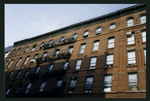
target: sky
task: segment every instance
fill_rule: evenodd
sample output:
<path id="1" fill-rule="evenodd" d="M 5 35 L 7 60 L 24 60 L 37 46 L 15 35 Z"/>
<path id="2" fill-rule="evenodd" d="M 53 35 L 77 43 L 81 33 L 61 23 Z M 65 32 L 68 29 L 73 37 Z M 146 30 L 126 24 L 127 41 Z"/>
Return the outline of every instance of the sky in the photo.
<path id="1" fill-rule="evenodd" d="M 67 26 L 94 18 L 125 8 L 135 5 L 137 4 L 5 4 L 5 6 L 4 10 L 5 14 L 4 19 L 5 21 L 4 26 L 5 24 L 4 35 L 5 47 L 11 46 L 14 45 L 14 42 L 40 35 L 45 33 L 53 31 Z"/>

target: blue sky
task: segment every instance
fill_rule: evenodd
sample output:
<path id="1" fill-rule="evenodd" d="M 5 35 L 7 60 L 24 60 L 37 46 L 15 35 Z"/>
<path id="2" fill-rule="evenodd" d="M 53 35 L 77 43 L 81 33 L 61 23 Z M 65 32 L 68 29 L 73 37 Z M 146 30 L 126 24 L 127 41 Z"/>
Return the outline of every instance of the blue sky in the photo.
<path id="1" fill-rule="evenodd" d="M 87 20 L 93 18 L 110 13 L 127 7 L 135 5 L 136 4 L 5 4 L 5 30 L 4 28 L 5 32 L 5 47 L 10 46 L 14 44 L 14 42 L 19 41 L 24 39 L 29 38 L 46 33 L 46 32 L 50 32 L 57 29 L 68 26 L 69 25 Z"/>

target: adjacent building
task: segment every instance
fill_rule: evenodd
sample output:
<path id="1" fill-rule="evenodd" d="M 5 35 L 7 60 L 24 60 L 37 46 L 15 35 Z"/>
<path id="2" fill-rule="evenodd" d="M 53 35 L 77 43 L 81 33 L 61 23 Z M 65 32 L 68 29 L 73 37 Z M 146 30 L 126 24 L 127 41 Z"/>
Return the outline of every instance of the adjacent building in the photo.
<path id="1" fill-rule="evenodd" d="M 133 6 L 102 16 L 78 23 L 47 33 L 34 37 L 16 42 L 14 44 L 13 48 L 5 59 L 5 98 L 24 97 L 45 97 L 68 98 L 146 98 L 146 4 L 139 4 L 134 6 Z"/>

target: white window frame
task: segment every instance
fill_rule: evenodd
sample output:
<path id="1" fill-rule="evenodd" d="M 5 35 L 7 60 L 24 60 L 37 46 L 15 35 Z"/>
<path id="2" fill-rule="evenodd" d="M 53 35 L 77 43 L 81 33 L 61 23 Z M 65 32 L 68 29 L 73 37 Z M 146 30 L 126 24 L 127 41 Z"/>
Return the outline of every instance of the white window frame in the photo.
<path id="1" fill-rule="evenodd" d="M 87 44 L 81 44 L 81 45 L 79 53 L 80 54 L 84 53 L 86 45 Z"/>
<path id="2" fill-rule="evenodd" d="M 66 37 L 63 37 L 61 38 L 59 43 L 62 44 L 65 38 Z"/>
<path id="3" fill-rule="evenodd" d="M 13 62 L 13 61 L 12 59 L 7 68 L 9 68 Z"/>
<path id="4" fill-rule="evenodd" d="M 115 24 L 111 24 L 109 28 L 109 30 L 114 30 L 116 28 L 116 24 L 114 23 Z"/>
<path id="5" fill-rule="evenodd" d="M 140 24 L 146 23 L 146 15 L 142 15 L 140 18 Z"/>
<path id="6" fill-rule="evenodd" d="M 46 43 L 42 42 L 39 48 L 40 50 L 44 45 Z"/>
<path id="7" fill-rule="evenodd" d="M 108 65 L 112 66 L 113 64 L 114 58 L 114 54 L 107 54 L 106 57 L 106 67 Z"/>
<path id="8" fill-rule="evenodd" d="M 94 41 L 93 46 L 93 50 L 91 51 L 97 51 L 99 49 L 99 45 L 100 41 Z"/>
<path id="9" fill-rule="evenodd" d="M 46 82 L 43 82 L 40 87 L 39 92 L 43 92 L 45 85 L 46 87 Z"/>
<path id="10" fill-rule="evenodd" d="M 53 40 L 50 40 L 49 43 L 49 48 L 53 42 Z"/>
<path id="11" fill-rule="evenodd" d="M 28 93 L 32 85 L 32 83 L 29 83 L 27 87 L 26 88 L 25 94 L 26 93 Z"/>
<path id="12" fill-rule="evenodd" d="M 146 49 L 144 49 L 144 54 L 145 64 L 146 62 Z"/>
<path id="13" fill-rule="evenodd" d="M 127 36 L 127 45 L 135 44 L 134 33 L 133 35 L 133 32 L 131 36 Z"/>
<path id="14" fill-rule="evenodd" d="M 74 39 L 77 39 L 78 34 L 76 32 L 73 36 Z"/>
<path id="15" fill-rule="evenodd" d="M 91 92 L 92 90 L 93 81 L 94 77 L 87 77 L 86 79 L 85 88 L 85 92 Z"/>
<path id="16" fill-rule="evenodd" d="M 32 48 L 31 51 L 34 51 L 35 47 L 36 47 L 36 43 Z"/>
<path id="17" fill-rule="evenodd" d="M 18 66 L 22 59 L 23 58 L 19 58 L 18 62 L 17 62 L 16 66 Z"/>
<path id="18" fill-rule="evenodd" d="M 90 65 L 89 69 L 95 69 L 96 67 L 97 57 L 93 57 L 93 59 L 92 57 L 90 61 Z"/>
<path id="19" fill-rule="evenodd" d="M 28 45 L 24 51 L 24 53 L 26 53 L 29 47 Z"/>
<path id="20" fill-rule="evenodd" d="M 105 75 L 104 78 L 104 87 L 103 92 L 111 92 L 112 86 L 112 75 Z"/>
<path id="21" fill-rule="evenodd" d="M 96 29 L 96 35 L 101 34 L 101 32 L 102 28 L 100 27 Z"/>
<path id="22" fill-rule="evenodd" d="M 136 52 L 134 51 L 128 51 L 127 54 L 128 60 L 127 60 L 129 65 L 130 64 L 133 65 L 131 64 L 136 64 Z M 132 57 L 131 55 L 132 52 Z M 132 61 L 134 62 L 131 62 Z"/>
<path id="23" fill-rule="evenodd" d="M 26 61 L 25 59 L 24 65 L 27 63 L 30 57 L 31 56 L 27 56 Z"/>
<path id="24" fill-rule="evenodd" d="M 72 77 L 70 82 L 69 89 L 68 93 L 74 93 L 74 90 L 77 82 L 77 78 Z M 74 78 L 74 79 L 73 80 L 73 78 Z"/>
<path id="25" fill-rule="evenodd" d="M 130 92 L 131 87 L 138 87 L 138 76 L 135 72 L 135 74 L 128 74 L 128 89 Z M 132 78 L 132 79 L 131 80 L 131 78 Z"/>
<path id="26" fill-rule="evenodd" d="M 129 18 L 127 21 L 127 27 L 133 26 L 134 24 L 134 19 L 133 18 Z"/>
<path id="27" fill-rule="evenodd" d="M 142 31 L 142 41 L 145 42 L 146 42 L 146 30 Z"/>
<path id="28" fill-rule="evenodd" d="M 81 66 L 82 62 L 82 60 L 77 60 L 75 70 L 79 70 Z"/>
<path id="29" fill-rule="evenodd" d="M 83 38 L 84 38 L 88 37 L 89 31 L 90 30 L 88 30 L 84 32 Z"/>
<path id="30" fill-rule="evenodd" d="M 68 51 L 71 53 L 73 52 L 73 46 L 70 46 Z"/>
<path id="31" fill-rule="evenodd" d="M 69 64 L 68 60 L 67 62 L 64 62 L 63 66 L 63 70 L 64 68 L 66 70 L 68 66 L 68 62 Z"/>
<path id="32" fill-rule="evenodd" d="M 63 80 L 57 80 L 56 87 L 61 87 Z"/>
<path id="33" fill-rule="evenodd" d="M 110 48 L 114 48 L 115 42 L 115 38 L 113 36 L 112 38 L 108 38 L 108 50 Z"/>

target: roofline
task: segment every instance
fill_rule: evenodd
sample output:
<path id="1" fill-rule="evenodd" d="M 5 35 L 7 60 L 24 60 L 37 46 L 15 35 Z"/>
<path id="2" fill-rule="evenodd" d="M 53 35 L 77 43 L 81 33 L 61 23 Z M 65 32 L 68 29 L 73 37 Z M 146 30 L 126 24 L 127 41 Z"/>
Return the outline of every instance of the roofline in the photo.
<path id="1" fill-rule="evenodd" d="M 123 14 L 123 11 L 125 11 L 136 8 L 143 6 L 147 7 L 146 6 L 146 4 L 138 4 L 136 5 L 122 9 L 116 11 L 111 13 L 108 13 L 108 14 L 93 18 L 88 20 L 73 24 L 70 25 L 56 30 L 49 32 L 45 33 L 41 35 L 36 36 L 29 38 L 14 42 L 14 47 L 17 46 L 18 46 L 18 44 L 22 42 L 26 42 L 31 40 L 43 37 L 48 35 L 52 35 L 56 33 L 61 32 L 65 30 L 71 29 L 75 27 L 77 27 L 81 25 L 84 25 L 91 22 L 95 22 L 97 20 L 101 19 L 105 19 L 110 16 L 117 14 L 121 14 L 119 15 Z"/>

